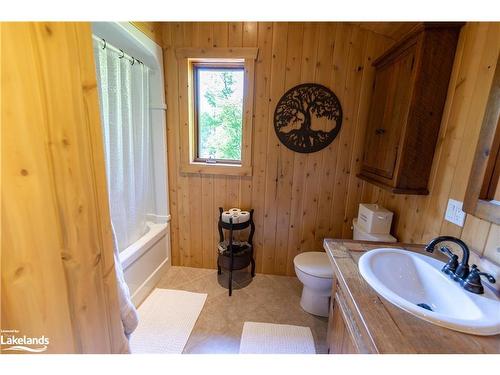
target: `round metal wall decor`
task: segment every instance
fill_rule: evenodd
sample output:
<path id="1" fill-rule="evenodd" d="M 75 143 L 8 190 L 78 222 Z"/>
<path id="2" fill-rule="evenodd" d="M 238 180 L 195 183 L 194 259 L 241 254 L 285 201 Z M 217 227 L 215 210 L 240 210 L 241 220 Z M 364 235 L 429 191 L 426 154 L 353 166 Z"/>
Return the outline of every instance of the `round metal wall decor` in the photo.
<path id="1" fill-rule="evenodd" d="M 326 147 L 335 139 L 341 128 L 342 120 L 342 110 L 341 105 L 336 95 L 328 88 L 319 84 L 306 83 L 308 84 L 301 84 L 290 89 L 282 96 L 277 105 L 274 114 L 274 126 L 276 134 L 282 143 L 291 150 L 302 153 L 310 153 L 318 151 Z M 325 129 L 313 129 L 313 123 L 315 119 L 326 119 L 326 126 L 324 126 L 325 120 L 322 125 Z"/>

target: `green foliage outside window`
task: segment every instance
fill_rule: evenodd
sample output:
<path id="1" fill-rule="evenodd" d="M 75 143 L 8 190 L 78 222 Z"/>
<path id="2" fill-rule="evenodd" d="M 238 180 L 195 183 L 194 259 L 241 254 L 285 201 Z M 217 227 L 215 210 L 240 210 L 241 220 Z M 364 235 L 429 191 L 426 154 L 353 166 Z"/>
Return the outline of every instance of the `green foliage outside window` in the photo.
<path id="1" fill-rule="evenodd" d="M 241 160 L 242 127 L 243 83 L 244 78 L 243 69 L 228 69 L 221 68 L 213 69 L 201 68 L 197 70 L 198 88 L 198 132 L 199 142 L 198 157 L 203 158 L 210 158 L 232 160 Z"/>

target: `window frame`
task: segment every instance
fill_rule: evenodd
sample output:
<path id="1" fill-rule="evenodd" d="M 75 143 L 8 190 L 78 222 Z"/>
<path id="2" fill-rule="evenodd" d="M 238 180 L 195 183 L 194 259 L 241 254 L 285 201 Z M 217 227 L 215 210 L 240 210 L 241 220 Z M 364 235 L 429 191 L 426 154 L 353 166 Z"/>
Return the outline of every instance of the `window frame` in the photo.
<path id="1" fill-rule="evenodd" d="M 199 152 L 200 148 L 199 125 L 199 77 L 198 72 L 201 70 L 235 70 L 245 72 L 244 60 L 239 61 L 229 62 L 207 62 L 191 61 L 191 67 L 193 74 L 193 115 L 194 137 L 193 143 L 195 148 L 194 151 L 194 162 L 218 164 L 216 163 L 241 165 L 242 149 L 240 159 L 219 159 L 215 158 L 213 159 L 200 157 Z M 243 128 L 244 107 L 244 103 L 242 103 L 242 126 Z M 243 146 L 243 133 L 242 138 L 241 149 Z"/>
<path id="2" fill-rule="evenodd" d="M 233 48 L 177 48 L 175 52 L 178 64 L 179 102 L 179 164 L 181 173 L 244 176 L 252 176 L 252 139 L 253 117 L 254 82 L 255 62 L 258 52 L 258 48 L 246 47 L 237 47 Z M 224 159 L 215 163 L 197 158 L 197 133 L 195 111 L 195 88 L 193 64 L 243 64 L 244 70 L 243 110 L 242 129 L 241 162 L 233 163 Z"/>

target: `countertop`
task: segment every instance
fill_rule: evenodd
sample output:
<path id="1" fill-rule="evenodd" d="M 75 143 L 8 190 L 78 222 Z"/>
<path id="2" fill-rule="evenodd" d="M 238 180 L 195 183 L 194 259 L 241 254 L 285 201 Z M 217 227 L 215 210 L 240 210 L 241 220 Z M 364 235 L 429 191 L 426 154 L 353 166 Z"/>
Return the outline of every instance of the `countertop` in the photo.
<path id="1" fill-rule="evenodd" d="M 334 270 L 335 276 L 347 299 L 352 312 L 357 315 L 357 321 L 368 334 L 368 338 L 378 353 L 500 353 L 500 335 L 490 336 L 478 336 L 458 332 L 429 323 L 414 316 L 393 305 L 378 295 L 362 277 L 358 269 L 357 263 L 363 253 L 374 248 L 386 247 L 403 248 L 408 250 L 426 254 L 422 245 L 398 243 L 386 243 L 350 240 L 324 239 L 324 247 Z M 442 254 L 435 253 L 435 257 L 446 259 Z"/>

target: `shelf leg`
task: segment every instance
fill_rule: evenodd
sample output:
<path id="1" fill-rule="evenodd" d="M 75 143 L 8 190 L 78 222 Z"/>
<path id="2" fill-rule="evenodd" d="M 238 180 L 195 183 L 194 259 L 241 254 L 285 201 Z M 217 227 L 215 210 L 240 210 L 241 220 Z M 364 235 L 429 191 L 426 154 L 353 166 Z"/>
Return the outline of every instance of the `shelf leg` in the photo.
<path id="1" fill-rule="evenodd" d="M 253 258 L 253 257 L 250 258 L 251 262 L 251 276 L 254 277 L 255 275 L 255 262 Z"/>
<path id="2" fill-rule="evenodd" d="M 233 271 L 234 259 L 234 255 L 232 251 L 233 250 L 231 247 L 231 253 L 229 278 L 229 296 L 233 295 L 232 294 L 232 277 Z"/>

